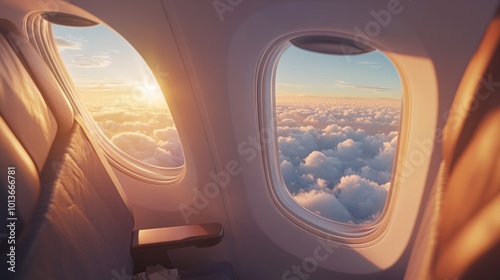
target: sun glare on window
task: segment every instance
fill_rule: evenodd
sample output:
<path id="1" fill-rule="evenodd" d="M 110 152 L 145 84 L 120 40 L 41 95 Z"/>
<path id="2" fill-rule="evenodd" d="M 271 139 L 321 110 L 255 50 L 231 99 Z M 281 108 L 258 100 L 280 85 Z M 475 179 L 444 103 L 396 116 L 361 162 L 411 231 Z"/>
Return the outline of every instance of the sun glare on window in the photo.
<path id="1" fill-rule="evenodd" d="M 282 55 L 277 68 L 275 93 L 276 105 L 275 111 L 276 117 L 279 154 L 279 163 L 282 177 L 291 196 L 303 207 L 316 214 L 331 220 L 351 224 L 366 224 L 375 220 L 383 211 L 391 184 L 391 179 L 397 144 L 402 100 L 402 88 L 399 76 L 394 66 L 384 54 L 377 50 L 368 53 L 355 55 L 333 55 L 316 53 L 300 49 L 292 45 Z"/>
<path id="2" fill-rule="evenodd" d="M 113 145 L 128 155 L 144 163 L 160 167 L 178 167 L 183 165 L 184 159 L 181 143 L 172 117 L 162 92 L 159 87 L 153 74 L 144 60 L 130 44 L 121 36 L 106 26 L 100 25 L 93 27 L 66 27 L 52 24 L 52 30 L 56 45 L 76 88 L 78 97 L 85 109 L 93 118 L 98 126 Z"/>

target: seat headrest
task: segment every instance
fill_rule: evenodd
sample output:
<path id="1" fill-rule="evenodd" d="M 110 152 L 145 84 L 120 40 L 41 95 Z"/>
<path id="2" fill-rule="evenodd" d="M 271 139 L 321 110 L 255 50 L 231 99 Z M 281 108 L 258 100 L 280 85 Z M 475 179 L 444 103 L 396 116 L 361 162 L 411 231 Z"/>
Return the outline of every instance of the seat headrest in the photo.
<path id="1" fill-rule="evenodd" d="M 478 124 L 485 114 L 497 106 L 500 97 L 498 84 L 500 80 L 497 66 L 491 61 L 497 61 L 500 54 L 497 49 L 500 43 L 500 16 L 496 15 L 486 32 L 478 49 L 472 57 L 463 77 L 458 89 L 448 116 L 443 135 L 443 146 L 444 160 L 449 163 L 449 168 L 452 169 L 458 157 L 466 146 Z"/>
<path id="2" fill-rule="evenodd" d="M 5 37 L 0 36 L 0 114 L 10 129 L 27 152 L 40 173 L 43 168 L 57 131 L 58 126 L 54 116 L 47 106 L 38 88 Z"/>
<path id="3" fill-rule="evenodd" d="M 466 69 L 451 109 L 446 125 L 443 140 L 444 163 L 447 170 L 447 183 L 443 189 L 443 198 L 438 229 L 438 244 L 435 255 L 434 274 L 435 279 L 450 279 L 466 274 L 476 264 L 486 261 L 497 261 L 482 259 L 494 248 L 500 248 L 500 223 L 498 217 L 500 209 L 500 143 L 497 136 L 500 128 L 500 9 L 486 31 L 477 51 Z"/>
<path id="4" fill-rule="evenodd" d="M 31 76 L 55 118 L 58 125 L 58 133 L 66 133 L 72 128 L 74 121 L 74 113 L 71 105 L 55 77 L 40 55 L 26 38 L 20 35 L 15 26 L 5 20 L 0 20 L 0 31 L 10 42 L 13 49 L 19 56 L 25 67 Z"/>

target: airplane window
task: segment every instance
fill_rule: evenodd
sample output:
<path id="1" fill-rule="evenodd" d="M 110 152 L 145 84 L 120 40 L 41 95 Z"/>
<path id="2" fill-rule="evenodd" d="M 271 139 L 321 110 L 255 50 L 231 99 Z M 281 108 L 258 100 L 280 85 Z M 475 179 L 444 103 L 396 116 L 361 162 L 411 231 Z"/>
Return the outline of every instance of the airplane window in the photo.
<path id="1" fill-rule="evenodd" d="M 100 25 L 89 27 L 69 27 L 52 24 L 52 31 L 58 51 L 75 85 L 78 97 L 86 112 L 91 115 L 93 119 L 107 139 L 117 148 L 132 158 L 146 164 L 163 168 L 181 167 L 184 163 L 183 151 L 176 127 L 162 92 L 152 72 L 144 60 L 132 46 L 121 36 L 106 26 Z"/>
<path id="2" fill-rule="evenodd" d="M 397 71 L 392 63 L 381 51 L 375 50 L 364 54 L 348 55 L 335 55 L 318 53 L 301 49 L 291 45 L 282 54 L 277 67 L 275 86 L 275 117 L 277 125 L 277 142 L 279 153 L 279 164 L 282 178 L 290 195 L 303 207 L 313 213 L 333 221 L 356 225 L 368 224 L 376 220 L 384 209 L 388 192 L 391 186 L 391 179 L 398 139 L 398 134 L 402 102 L 402 85 Z"/>

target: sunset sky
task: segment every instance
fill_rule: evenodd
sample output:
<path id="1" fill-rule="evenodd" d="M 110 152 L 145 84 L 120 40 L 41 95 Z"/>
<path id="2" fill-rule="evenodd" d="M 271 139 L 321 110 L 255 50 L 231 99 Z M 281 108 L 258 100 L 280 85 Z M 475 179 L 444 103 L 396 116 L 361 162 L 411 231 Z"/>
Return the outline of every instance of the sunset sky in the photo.
<path id="1" fill-rule="evenodd" d="M 116 94 L 120 95 L 129 94 L 137 96 L 139 91 L 144 94 L 144 103 L 157 103 L 164 100 L 163 96 L 151 71 L 137 51 L 121 36 L 107 27 L 102 25 L 92 27 L 78 28 L 53 25 L 53 34 L 61 55 L 77 87 L 85 102 L 95 102 L 100 103 L 104 100 L 107 105 Z"/>

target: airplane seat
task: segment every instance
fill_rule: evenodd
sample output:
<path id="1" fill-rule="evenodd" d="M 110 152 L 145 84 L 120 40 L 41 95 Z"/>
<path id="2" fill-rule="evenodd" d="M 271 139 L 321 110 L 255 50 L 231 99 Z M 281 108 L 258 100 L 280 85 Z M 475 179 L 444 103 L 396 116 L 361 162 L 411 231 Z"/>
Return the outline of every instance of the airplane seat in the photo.
<path id="1" fill-rule="evenodd" d="M 500 254 L 500 146 L 499 138 L 500 120 L 500 9 L 487 29 L 479 46 L 465 72 L 452 105 L 443 134 L 443 165 L 442 190 L 440 196 L 438 217 L 427 234 L 431 236 L 428 244 L 421 242 L 424 238 L 417 236 L 405 279 L 498 279 L 500 272 L 498 261 Z"/>
<path id="2" fill-rule="evenodd" d="M 0 168 L 5 176 L 1 183 L 0 194 L 2 201 L 12 200 L 7 205 L 12 208 L 12 216 L 3 208 L 1 218 L 13 224 L 12 231 L 7 234 L 15 236 L 15 244 L 0 242 L 2 263 L 9 265 L 8 261 L 15 260 L 13 272 L 3 269 L 2 274 L 6 273 L 7 279 L 114 279 L 132 279 L 134 260 L 131 254 L 131 244 L 134 220 L 122 191 L 102 153 L 96 146 L 85 127 L 80 124 L 69 103 L 48 67 L 26 39 L 21 36 L 13 25 L 5 20 L 0 20 Z M 229 265 L 219 265 L 187 271 L 185 279 L 232 279 L 232 272 Z"/>

